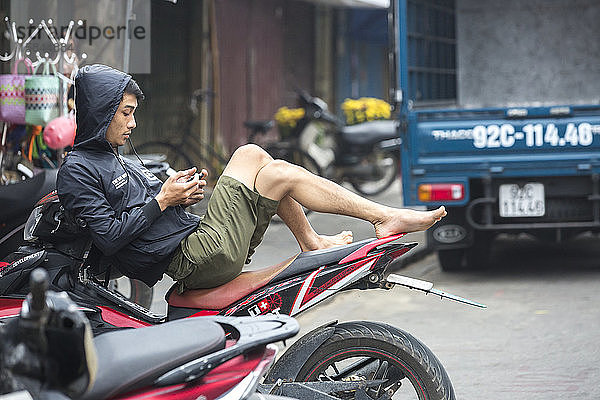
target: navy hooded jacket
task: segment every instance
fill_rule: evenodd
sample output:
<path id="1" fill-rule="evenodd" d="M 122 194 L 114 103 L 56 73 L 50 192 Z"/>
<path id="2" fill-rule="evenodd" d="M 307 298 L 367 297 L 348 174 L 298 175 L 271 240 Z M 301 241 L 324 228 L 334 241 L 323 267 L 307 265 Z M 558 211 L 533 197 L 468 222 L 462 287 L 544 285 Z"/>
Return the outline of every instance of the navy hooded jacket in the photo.
<path id="1" fill-rule="evenodd" d="M 143 166 L 120 156 L 111 146 L 105 137 L 106 131 L 120 103 L 131 76 L 103 65 L 84 66 L 78 73 L 75 82 L 75 89 L 77 128 L 73 151 L 68 154 L 58 173 L 57 184 L 58 195 L 65 209 L 86 222 L 94 244 L 103 254 L 112 258 L 122 273 L 152 286 L 161 278 L 179 242 L 196 229 L 200 218 L 185 211 L 181 206 L 169 207 L 162 212 L 155 197 L 160 191 L 162 182 Z"/>

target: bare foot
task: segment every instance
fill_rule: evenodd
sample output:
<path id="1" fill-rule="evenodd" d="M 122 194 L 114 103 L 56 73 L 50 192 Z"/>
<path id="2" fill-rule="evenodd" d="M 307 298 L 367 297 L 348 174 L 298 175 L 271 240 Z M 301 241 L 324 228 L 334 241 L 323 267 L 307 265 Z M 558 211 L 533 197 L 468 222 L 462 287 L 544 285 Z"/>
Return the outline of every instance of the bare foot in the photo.
<path id="1" fill-rule="evenodd" d="M 301 245 L 301 251 L 309 251 L 329 248 L 333 247 L 352 243 L 353 239 L 353 233 L 350 231 L 343 231 L 338 234 L 333 236 L 321 235 L 317 235 L 314 242 L 309 245 Z"/>
<path id="2" fill-rule="evenodd" d="M 380 238 L 400 233 L 406 233 L 426 230 L 446 215 L 445 207 L 441 205 L 438 209 L 430 211 L 420 211 L 408 209 L 398 209 L 390 208 L 385 216 L 379 221 L 374 222 L 375 229 L 377 238 Z"/>

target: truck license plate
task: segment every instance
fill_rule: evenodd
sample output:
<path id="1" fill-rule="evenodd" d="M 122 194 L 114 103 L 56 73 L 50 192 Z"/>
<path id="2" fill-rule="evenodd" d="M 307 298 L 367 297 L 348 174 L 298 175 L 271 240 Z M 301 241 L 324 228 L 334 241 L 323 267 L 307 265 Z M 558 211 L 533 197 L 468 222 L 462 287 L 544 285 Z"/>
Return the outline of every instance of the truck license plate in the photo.
<path id="1" fill-rule="evenodd" d="M 499 213 L 501 217 L 537 217 L 545 215 L 545 206 L 544 185 L 541 183 L 528 183 L 523 186 L 515 184 L 504 184 L 499 186 Z"/>

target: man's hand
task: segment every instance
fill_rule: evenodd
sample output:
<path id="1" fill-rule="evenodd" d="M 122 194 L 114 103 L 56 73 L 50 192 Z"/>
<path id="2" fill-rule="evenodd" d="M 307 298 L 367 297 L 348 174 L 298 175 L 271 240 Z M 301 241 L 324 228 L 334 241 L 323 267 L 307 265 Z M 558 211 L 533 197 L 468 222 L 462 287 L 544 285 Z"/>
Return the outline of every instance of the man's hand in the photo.
<path id="1" fill-rule="evenodd" d="M 201 174 L 203 176 L 200 180 L 198 175 L 194 176 L 195 179 L 199 179 L 197 189 L 190 195 L 186 201 L 181 204 L 182 206 L 186 207 L 197 203 L 204 198 L 204 188 L 207 184 L 206 177 L 208 176 L 208 172 L 206 169 L 202 169 Z"/>
<path id="2" fill-rule="evenodd" d="M 163 184 L 160 193 L 155 197 L 161 210 L 164 211 L 167 207 L 172 206 L 181 205 L 185 206 L 196 203 L 204 198 L 203 191 L 203 187 L 207 184 L 204 179 L 201 181 L 196 173 L 197 169 L 194 167 L 184 171 L 179 171 L 167 179 Z M 206 170 L 202 171 L 207 174 Z"/>

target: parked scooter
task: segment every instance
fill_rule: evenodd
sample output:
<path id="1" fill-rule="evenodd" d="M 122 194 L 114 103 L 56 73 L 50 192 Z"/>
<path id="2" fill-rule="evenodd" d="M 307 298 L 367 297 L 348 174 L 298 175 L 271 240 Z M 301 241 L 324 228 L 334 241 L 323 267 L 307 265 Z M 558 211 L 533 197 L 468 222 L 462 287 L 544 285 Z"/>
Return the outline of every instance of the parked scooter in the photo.
<path id="1" fill-rule="evenodd" d="M 101 332 L 111 328 L 142 327 L 172 320 L 201 316 L 255 316 L 269 314 L 286 314 L 295 316 L 340 291 L 355 289 L 390 289 L 397 284 L 480 307 L 484 305 L 434 289 L 432 283 L 385 272 L 389 265 L 417 244 L 397 242 L 402 234 L 380 239 L 370 239 L 329 249 L 300 253 L 279 264 L 256 271 L 244 272 L 232 281 L 214 289 L 190 290 L 179 295 L 176 284 L 167 294 L 168 314 L 164 316 L 154 314 L 110 290 L 106 279 L 107 271 L 118 266 L 104 264 L 93 246 L 82 222 L 70 218 L 61 208 L 56 196 L 47 196 L 33 211 L 25 230 L 30 244 L 22 247 L 0 266 L 0 317 L 0 321 L 16 316 L 28 288 L 27 277 L 34 268 L 41 266 L 49 272 L 51 289 L 68 291 L 72 298 L 87 314 L 94 332 Z M 328 399 L 332 398 L 387 399 L 409 396 L 430 399 L 455 399 L 452 384 L 441 363 L 425 345 L 408 333 L 386 324 L 364 321 L 341 323 L 334 321 L 316 329 L 297 341 L 276 363 L 259 389 L 263 392 L 301 398 Z"/>
<path id="2" fill-rule="evenodd" d="M 370 121 L 348 126 L 329 111 L 326 102 L 317 97 L 313 97 L 305 91 L 298 90 L 299 105 L 305 110 L 304 116 L 291 131 L 289 140 L 265 146 L 266 150 L 274 157 L 288 160 L 300 164 L 313 172 L 337 182 L 347 181 L 359 192 L 365 195 L 374 195 L 385 191 L 398 177 L 400 166 L 400 140 L 397 121 L 391 120 Z M 252 137 L 258 134 L 267 132 L 273 125 L 273 121 L 249 121 L 244 125 L 253 131 Z M 318 140 L 323 131 L 313 123 L 324 122 L 327 127 L 324 140 Z M 298 148 L 302 154 L 298 157 L 293 154 Z M 317 141 L 325 142 L 319 145 Z"/>
<path id="3" fill-rule="evenodd" d="M 40 267 L 31 273 L 31 292 L 23 302 L 18 316 L 0 327 L 0 395 L 12 393 L 14 397 L 41 399 L 139 399 L 151 397 L 155 399 L 217 399 L 239 400 L 246 399 L 284 399 L 280 397 L 255 395 L 255 391 L 260 379 L 275 359 L 277 348 L 273 343 L 290 338 L 298 332 L 299 326 L 293 318 L 285 316 L 267 316 L 259 318 L 209 317 L 182 320 L 142 329 L 113 331 L 92 339 L 90 326 L 84 312 L 66 294 L 48 291 L 48 273 Z"/>

